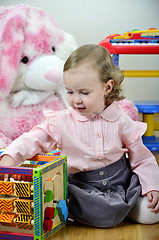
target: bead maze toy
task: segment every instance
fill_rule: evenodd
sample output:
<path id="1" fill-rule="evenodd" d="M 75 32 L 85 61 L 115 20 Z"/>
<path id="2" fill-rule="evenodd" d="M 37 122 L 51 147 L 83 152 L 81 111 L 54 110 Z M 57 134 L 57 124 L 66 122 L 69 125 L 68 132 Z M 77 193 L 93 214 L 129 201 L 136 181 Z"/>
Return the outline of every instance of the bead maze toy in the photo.
<path id="1" fill-rule="evenodd" d="M 66 156 L 62 156 L 52 153 L 34 156 L 28 163 L 24 163 L 17 167 L 0 167 L 0 174 L 9 174 L 9 181 L 0 181 L 0 239 L 33 240 L 39 240 L 46 239 L 65 225 L 67 220 L 68 212 L 66 204 L 67 194 L 67 161 Z M 39 165 L 42 160 L 43 164 Z"/>
<path id="2" fill-rule="evenodd" d="M 107 37 L 98 44 L 104 47 L 112 54 L 113 63 L 118 67 L 119 63 L 119 54 L 159 54 L 159 31 L 155 28 L 151 28 L 143 31 L 136 30 L 130 31 L 132 32 L 127 32 L 122 35 L 118 34 L 114 34 Z M 150 151 L 159 151 L 159 138 L 154 135 L 155 130 L 159 131 L 159 122 L 154 120 L 154 113 L 159 113 L 159 101 L 136 101 L 135 104 L 139 111 L 143 116 L 143 121 L 147 123 L 147 130 L 143 136 L 143 140 L 144 144 L 148 147 Z M 122 70 L 124 77 L 159 77 L 159 70 Z"/>

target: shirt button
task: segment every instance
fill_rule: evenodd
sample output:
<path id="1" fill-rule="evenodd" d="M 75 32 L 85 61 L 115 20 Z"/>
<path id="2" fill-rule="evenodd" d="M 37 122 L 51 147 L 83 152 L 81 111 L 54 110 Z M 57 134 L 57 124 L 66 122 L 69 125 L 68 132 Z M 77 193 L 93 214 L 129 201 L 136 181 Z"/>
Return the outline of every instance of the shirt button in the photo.
<path id="1" fill-rule="evenodd" d="M 102 185 L 103 184 L 105 187 L 107 185 L 107 181 L 103 181 Z"/>
<path id="2" fill-rule="evenodd" d="M 102 159 L 102 156 L 100 155 L 97 156 L 98 159 Z"/>
<path id="3" fill-rule="evenodd" d="M 99 139 L 101 136 L 101 134 L 98 133 L 97 136 Z"/>
<path id="4" fill-rule="evenodd" d="M 112 191 L 109 189 L 107 189 L 107 193 L 110 193 Z"/>
<path id="5" fill-rule="evenodd" d="M 103 173 L 105 172 L 101 171 L 100 170 L 99 175 L 103 176 L 105 174 Z"/>

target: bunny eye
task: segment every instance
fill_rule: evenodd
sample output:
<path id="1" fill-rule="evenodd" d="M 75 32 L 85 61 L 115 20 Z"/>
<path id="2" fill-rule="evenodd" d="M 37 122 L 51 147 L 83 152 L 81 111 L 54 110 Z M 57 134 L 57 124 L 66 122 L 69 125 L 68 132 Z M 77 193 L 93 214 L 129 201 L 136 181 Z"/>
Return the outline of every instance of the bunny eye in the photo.
<path id="1" fill-rule="evenodd" d="M 55 47 L 53 45 L 52 50 L 54 53 L 55 51 Z"/>
<path id="2" fill-rule="evenodd" d="M 27 58 L 26 56 L 22 58 L 21 61 L 22 63 L 27 64 L 28 60 L 29 62 L 28 56 Z"/>

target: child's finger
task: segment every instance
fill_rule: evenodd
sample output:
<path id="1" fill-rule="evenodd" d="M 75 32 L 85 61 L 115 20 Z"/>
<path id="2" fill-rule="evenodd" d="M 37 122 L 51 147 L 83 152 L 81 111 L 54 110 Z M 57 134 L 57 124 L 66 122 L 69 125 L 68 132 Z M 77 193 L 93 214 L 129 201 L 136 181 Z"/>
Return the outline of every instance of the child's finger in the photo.
<path id="1" fill-rule="evenodd" d="M 147 195 L 147 198 L 150 203 L 151 203 L 153 198 L 152 199 L 152 195 L 150 191 Z"/>
<path id="2" fill-rule="evenodd" d="M 9 181 L 9 174 L 4 174 L 4 181 Z"/>
<path id="3" fill-rule="evenodd" d="M 157 199 L 154 199 L 153 197 L 153 199 L 149 205 L 148 204 L 148 208 L 154 208 L 154 205 L 155 207 L 157 203 Z"/>
<path id="4" fill-rule="evenodd" d="M 0 180 L 3 181 L 8 181 L 10 177 L 9 178 L 9 174 L 0 174 Z"/>
<path id="5" fill-rule="evenodd" d="M 159 212 L 159 201 L 152 209 L 151 211 L 157 213 Z"/>

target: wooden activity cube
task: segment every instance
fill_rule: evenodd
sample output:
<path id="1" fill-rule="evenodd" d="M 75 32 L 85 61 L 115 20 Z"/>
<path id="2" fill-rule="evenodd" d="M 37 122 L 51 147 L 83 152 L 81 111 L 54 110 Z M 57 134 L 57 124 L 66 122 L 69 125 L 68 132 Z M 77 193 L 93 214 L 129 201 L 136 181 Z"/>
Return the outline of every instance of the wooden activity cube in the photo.
<path id="1" fill-rule="evenodd" d="M 32 164 L 22 164 L 18 167 L 0 167 L 0 174 L 9 174 L 9 181 L 0 181 L 0 239 L 11 240 L 15 239 L 22 240 L 41 240 L 46 239 L 66 224 L 68 214 L 68 210 L 66 205 L 67 193 L 67 161 L 66 156 L 57 156 L 50 154 L 46 154 L 42 155 L 37 155 L 30 160 L 34 163 Z M 37 165 L 39 161 L 47 162 L 41 165 Z"/>

